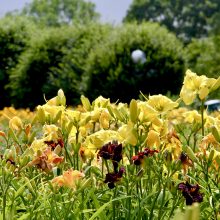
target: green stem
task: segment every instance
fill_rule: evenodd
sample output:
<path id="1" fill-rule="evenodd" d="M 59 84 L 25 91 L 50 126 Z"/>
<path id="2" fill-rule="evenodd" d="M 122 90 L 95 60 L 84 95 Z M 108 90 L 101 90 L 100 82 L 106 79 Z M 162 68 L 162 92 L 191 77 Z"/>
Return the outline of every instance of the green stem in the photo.
<path id="1" fill-rule="evenodd" d="M 162 191 L 163 195 L 162 194 L 162 199 L 160 207 L 158 216 L 158 220 L 161 219 L 162 211 L 164 203 L 166 190 L 167 182 L 166 182 L 164 186 Z"/>
<path id="2" fill-rule="evenodd" d="M 67 146 L 67 143 L 65 143 L 64 146 L 65 151 L 68 159 L 69 159 L 70 162 L 72 167 L 74 167 L 74 165 L 69 154 L 68 150 L 66 146 Z"/>
<path id="3" fill-rule="evenodd" d="M 207 163 L 206 166 L 207 164 L 205 171 L 206 169 L 205 175 L 205 179 L 207 183 L 208 189 L 209 192 L 212 197 L 212 190 L 209 183 L 209 169 L 208 171 L 209 167 Z M 218 214 L 216 209 L 216 205 L 214 199 L 214 198 L 213 196 L 212 204 L 214 215 L 216 220 L 218 219 Z"/>
<path id="4" fill-rule="evenodd" d="M 115 201 L 112 202 L 113 214 L 113 220 L 117 219 L 116 218 L 116 211 L 115 213 L 116 210 Z M 113 199 L 117 198 L 116 197 L 116 188 L 118 187 L 115 187 L 114 192 Z"/>
<path id="5" fill-rule="evenodd" d="M 201 103 L 201 118 L 202 122 L 201 120 L 202 126 L 202 135 L 203 137 L 205 133 L 204 130 L 204 100 L 202 100 Z"/>
<path id="6" fill-rule="evenodd" d="M 107 172 L 110 173 L 110 170 L 108 165 L 108 161 L 105 159 L 103 159 L 107 169 Z"/>
<path id="7" fill-rule="evenodd" d="M 6 220 L 6 192 L 4 192 L 3 199 L 3 220 Z"/>

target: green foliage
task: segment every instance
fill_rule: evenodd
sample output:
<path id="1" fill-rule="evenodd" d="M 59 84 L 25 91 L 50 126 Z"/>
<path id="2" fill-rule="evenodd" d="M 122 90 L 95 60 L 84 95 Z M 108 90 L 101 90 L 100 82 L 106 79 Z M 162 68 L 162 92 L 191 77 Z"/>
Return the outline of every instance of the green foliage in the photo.
<path id="1" fill-rule="evenodd" d="M 0 93 L 1 95 L 0 100 L 1 98 L 0 108 L 11 105 L 10 104 L 9 96 L 9 92 L 8 89 L 7 91 L 5 86 L 8 82 L 9 78 L 9 73 L 10 69 L 14 67 L 17 64 L 20 54 L 27 48 L 28 44 L 32 31 L 34 28 L 33 24 L 22 17 L 18 17 L 10 18 L 6 17 L 0 20 Z"/>
<path id="2" fill-rule="evenodd" d="M 11 89 L 12 103 L 17 107 L 24 107 L 24 106 L 33 108 L 40 103 L 44 103 L 43 93 L 47 100 L 56 93 L 57 89 L 62 88 L 70 99 L 70 101 L 79 99 L 81 75 L 83 71 L 88 53 L 95 43 L 97 41 L 101 38 L 101 32 L 105 33 L 108 28 L 102 27 L 99 25 L 91 24 L 87 26 L 70 27 L 66 26 L 44 30 L 31 40 L 30 47 L 21 56 L 18 64 L 11 74 L 10 79 L 10 83 L 9 85 Z"/>
<path id="3" fill-rule="evenodd" d="M 21 13 L 23 15 L 24 15 L 33 20 L 37 23 L 41 25 L 52 26 L 60 26 L 64 24 L 70 24 L 74 23 L 81 24 L 87 23 L 89 21 L 95 21 L 99 17 L 98 13 L 95 12 L 95 4 L 91 2 L 89 2 L 82 0 L 33 0 L 33 1 L 26 5 L 23 9 Z"/>
<path id="4" fill-rule="evenodd" d="M 50 91 L 52 88 L 57 91 L 61 87 L 65 92 L 67 99 L 71 105 L 78 104 L 85 85 L 81 82 L 81 78 L 85 70 L 86 63 L 88 58 L 88 54 L 92 51 L 95 45 L 100 45 L 105 37 L 106 37 L 112 28 L 106 25 L 91 24 L 88 26 L 82 26 L 74 30 L 74 38 L 70 42 L 70 47 L 68 46 L 63 48 L 64 54 L 61 61 L 57 67 L 51 67 L 48 79 L 50 83 L 44 85 L 45 91 Z"/>
<path id="5" fill-rule="evenodd" d="M 188 41 L 192 38 L 200 38 L 206 36 L 211 32 L 217 32 L 219 29 L 219 20 L 220 12 L 219 14 L 220 6 L 220 1 L 216 0 L 193 0 L 195 1 L 187 0 L 182 0 L 178 1 L 170 0 L 169 1 L 165 0 L 134 0 L 130 7 L 124 20 L 124 21 L 128 22 L 136 20 L 140 22 L 143 21 L 155 21 L 166 26 L 170 30 L 176 33 L 178 37 L 182 38 L 183 40 Z"/>
<path id="6" fill-rule="evenodd" d="M 178 41 L 174 35 L 170 33 L 165 29 L 156 24 L 150 23 L 144 23 L 140 25 L 136 24 L 129 24 L 115 28 L 102 44 L 97 46 L 89 55 L 86 70 L 83 76 L 83 82 L 88 88 L 82 88 L 88 98 L 93 99 L 100 95 L 110 98 L 115 101 L 119 100 L 124 102 L 128 102 L 133 98 L 137 98 L 141 91 L 146 94 L 150 93 L 150 95 L 160 93 L 165 94 L 169 91 L 174 94 L 178 93 L 182 83 L 184 68 L 184 62 L 182 54 L 182 44 Z M 146 62 L 142 64 L 140 63 L 134 63 L 131 58 L 131 52 L 137 49 L 140 49 L 146 53 Z"/>

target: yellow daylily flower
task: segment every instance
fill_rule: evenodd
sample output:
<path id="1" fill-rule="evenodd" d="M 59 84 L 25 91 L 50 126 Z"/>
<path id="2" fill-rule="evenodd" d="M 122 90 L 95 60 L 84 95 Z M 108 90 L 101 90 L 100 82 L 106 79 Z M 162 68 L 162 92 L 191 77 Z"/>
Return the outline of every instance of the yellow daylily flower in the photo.
<path id="1" fill-rule="evenodd" d="M 99 122 L 100 123 L 100 127 L 104 129 L 108 129 L 110 124 L 109 125 L 111 117 L 108 111 L 106 109 L 102 111 L 100 115 Z"/>
<path id="2" fill-rule="evenodd" d="M 148 102 L 140 101 L 137 104 L 137 106 L 139 110 L 139 112 L 140 112 L 138 117 L 141 123 L 142 122 L 150 122 L 156 118 L 157 118 L 158 113 L 157 112 L 153 107 L 148 104 L 146 103 Z"/>
<path id="3" fill-rule="evenodd" d="M 53 125 L 45 125 L 43 126 L 44 138 L 45 136 L 44 140 L 49 141 L 55 141 L 59 139 L 60 137 L 59 133 L 59 129 L 56 125 L 52 124 Z"/>
<path id="4" fill-rule="evenodd" d="M 107 99 L 101 96 L 100 96 L 93 101 L 94 108 L 104 108 L 108 105 L 110 104 L 110 99 L 109 98 Z"/>
<path id="5" fill-rule="evenodd" d="M 199 76 L 195 73 L 188 69 L 186 72 L 182 88 L 180 94 L 180 96 L 183 100 L 186 105 L 188 105 L 192 104 L 198 94 L 200 100 L 204 100 L 207 96 L 213 89 L 217 89 L 219 85 L 218 84 L 219 79 L 217 80 L 213 78 L 209 78 L 204 75 Z M 216 84 L 217 82 L 217 86 Z"/>
<path id="6" fill-rule="evenodd" d="M 30 148 L 34 150 L 34 152 L 46 150 L 45 149 L 48 147 L 47 144 L 43 142 L 46 140 L 42 139 L 35 139 L 32 143 L 30 147 Z"/>
<path id="7" fill-rule="evenodd" d="M 151 106 L 153 108 L 160 114 L 165 113 L 175 108 L 179 105 L 178 103 L 173 101 L 167 97 L 160 94 L 158 95 L 149 96 L 149 98 L 147 102 L 147 104 Z"/>
<path id="8" fill-rule="evenodd" d="M 137 143 L 137 139 L 136 130 L 134 128 L 134 124 L 130 121 L 129 120 L 128 124 L 125 124 L 120 127 L 118 131 L 118 132 L 120 136 L 119 142 L 120 141 L 122 143 L 129 144 L 133 146 L 135 146 Z"/>
<path id="9" fill-rule="evenodd" d="M 107 130 L 100 130 L 86 137 L 85 142 L 84 140 L 83 146 L 84 146 L 90 149 L 98 149 L 102 147 L 105 144 L 113 140 L 119 140 L 120 142 L 120 136 L 117 131 Z"/>
<path id="10" fill-rule="evenodd" d="M 11 120 L 10 118 L 9 124 L 9 128 L 11 128 L 13 130 L 17 130 L 18 131 L 22 129 L 23 128 L 23 124 L 20 118 L 16 116 L 14 116 Z"/>
<path id="11" fill-rule="evenodd" d="M 147 146 L 151 148 L 155 147 L 158 148 L 161 144 L 160 137 L 160 133 L 153 130 L 150 130 L 148 133 L 147 139 L 146 142 Z"/>
<path id="12" fill-rule="evenodd" d="M 195 110 L 191 110 L 193 111 L 190 111 L 183 113 L 185 120 L 185 122 L 193 124 L 191 123 L 201 123 L 201 114 L 197 113 L 199 112 Z"/>

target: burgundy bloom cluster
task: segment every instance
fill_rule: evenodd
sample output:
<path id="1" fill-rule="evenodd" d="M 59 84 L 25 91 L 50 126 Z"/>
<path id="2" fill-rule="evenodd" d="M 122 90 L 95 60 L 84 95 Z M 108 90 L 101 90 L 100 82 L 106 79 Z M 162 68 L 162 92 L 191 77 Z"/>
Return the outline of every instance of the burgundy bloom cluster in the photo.
<path id="1" fill-rule="evenodd" d="M 186 201 L 186 205 L 191 205 L 196 202 L 198 202 L 199 203 L 203 201 L 203 197 L 201 193 L 199 193 L 199 189 L 200 189 L 199 185 L 197 184 L 192 185 L 187 182 L 185 183 L 179 183 L 178 186 L 178 190 L 180 190 L 181 191 L 183 196 L 185 197 Z"/>
<path id="2" fill-rule="evenodd" d="M 136 155 L 132 157 L 133 162 L 135 165 L 139 165 L 142 164 L 143 161 L 145 157 L 153 156 L 155 152 L 156 153 L 160 152 L 157 150 L 152 150 L 148 148 L 145 148 L 143 152 L 140 152 Z"/>
<path id="3" fill-rule="evenodd" d="M 122 166 L 118 171 L 118 163 L 121 161 L 122 157 L 122 144 L 118 144 L 117 140 L 106 144 L 100 149 L 97 155 L 98 158 L 101 157 L 106 160 L 111 160 L 112 164 L 113 164 L 114 172 L 110 173 L 110 172 L 106 174 L 105 183 L 108 183 L 108 187 L 111 189 L 115 187 L 115 183 L 119 181 L 122 177 L 122 176 L 125 171 L 125 170 Z"/>
<path id="4" fill-rule="evenodd" d="M 117 182 L 122 178 L 123 174 L 124 172 L 125 174 L 125 168 L 123 167 L 121 167 L 118 172 L 108 173 L 107 172 L 106 177 L 104 183 L 108 183 L 108 187 L 111 189 L 113 189 L 115 187 L 115 183 Z"/>
<path id="5" fill-rule="evenodd" d="M 44 143 L 51 147 L 53 150 L 55 149 L 57 145 L 61 145 L 60 146 L 62 149 L 64 147 L 64 143 L 62 139 L 61 138 L 56 141 L 58 142 L 52 141 L 54 140 L 48 141 L 44 141 Z"/>
<path id="6" fill-rule="evenodd" d="M 117 172 L 118 164 L 122 158 L 122 144 L 118 144 L 118 142 L 117 141 L 113 141 L 112 143 L 110 142 L 104 145 L 99 151 L 97 155 L 98 158 L 101 157 L 106 160 L 112 160 L 113 165 L 114 167 L 114 171 Z"/>

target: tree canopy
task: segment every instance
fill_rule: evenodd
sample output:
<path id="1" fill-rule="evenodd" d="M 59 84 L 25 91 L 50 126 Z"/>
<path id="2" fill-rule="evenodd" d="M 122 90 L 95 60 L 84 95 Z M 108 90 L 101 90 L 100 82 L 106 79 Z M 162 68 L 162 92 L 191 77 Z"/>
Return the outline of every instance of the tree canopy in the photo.
<path id="1" fill-rule="evenodd" d="M 94 21 L 98 19 L 99 18 L 99 14 L 95 11 L 95 6 L 96 5 L 91 2 L 86 1 L 82 0 L 32 0 L 32 2 L 28 3 L 22 10 L 19 14 L 27 16 L 39 24 L 49 26 L 60 26 L 64 24 L 71 24 L 75 23 L 79 24 L 83 24 L 89 21 Z"/>
<path id="2" fill-rule="evenodd" d="M 186 41 L 188 41 L 194 38 L 199 38 L 206 37 L 211 32 L 217 31 L 220 24 L 219 20 L 220 16 L 220 0 L 156 0 L 133 0 L 133 2 L 130 6 L 124 19 L 124 22 L 129 22 L 135 20 L 139 22 L 146 21 L 151 21 L 158 22 L 163 25 L 164 25 L 170 30 L 176 33 L 176 35 Z"/>

